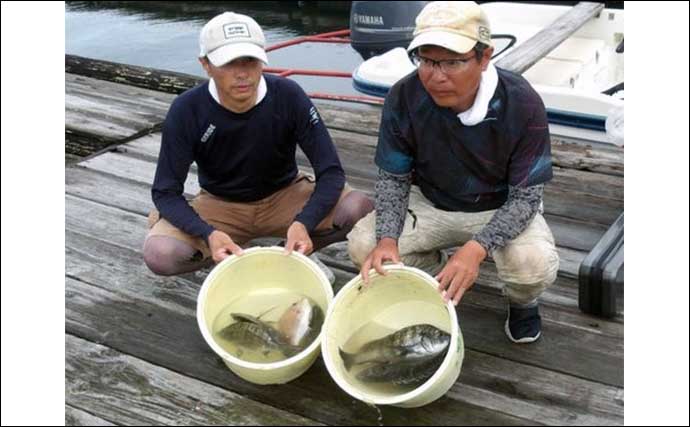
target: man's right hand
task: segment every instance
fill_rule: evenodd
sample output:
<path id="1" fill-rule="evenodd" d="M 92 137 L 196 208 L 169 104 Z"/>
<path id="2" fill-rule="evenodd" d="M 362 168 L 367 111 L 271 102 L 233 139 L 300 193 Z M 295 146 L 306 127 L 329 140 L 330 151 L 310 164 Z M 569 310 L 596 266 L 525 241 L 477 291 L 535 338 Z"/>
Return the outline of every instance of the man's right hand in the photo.
<path id="1" fill-rule="evenodd" d="M 228 234 L 218 230 L 214 230 L 209 236 L 208 240 L 213 260 L 218 263 L 225 259 L 231 254 L 239 256 L 242 255 L 243 251 L 241 247 L 235 243 L 233 241 Z"/>
<path id="2" fill-rule="evenodd" d="M 395 263 L 400 263 L 400 256 L 396 240 L 387 237 L 382 239 L 381 239 L 375 248 L 367 257 L 362 265 L 360 272 L 363 278 L 364 283 L 368 285 L 369 277 L 369 270 L 373 267 L 379 274 L 383 275 L 387 274 L 383 267 L 383 261 L 391 261 Z"/>

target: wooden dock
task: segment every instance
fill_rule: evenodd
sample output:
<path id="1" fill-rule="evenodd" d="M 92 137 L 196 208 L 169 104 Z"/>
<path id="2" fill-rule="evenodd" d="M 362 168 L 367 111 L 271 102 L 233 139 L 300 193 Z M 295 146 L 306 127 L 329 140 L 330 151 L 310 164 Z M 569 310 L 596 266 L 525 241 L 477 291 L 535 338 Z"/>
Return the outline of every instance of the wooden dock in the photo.
<path id="1" fill-rule="evenodd" d="M 443 398 L 417 410 L 382 406 L 379 412 L 341 391 L 329 376 L 321 358 L 300 378 L 280 386 L 260 386 L 245 382 L 230 372 L 203 340 L 195 319 L 196 296 L 208 270 L 175 277 L 159 277 L 150 272 L 143 262 L 141 250 L 146 232 L 146 215 L 153 206 L 150 193 L 160 142 L 160 126 L 174 95 L 199 78 L 121 65 L 115 73 L 111 63 L 66 57 L 66 136 L 68 152 L 78 155 L 111 147 L 90 158 L 73 157 L 66 169 L 66 424 L 73 425 L 165 424 L 364 425 L 434 424 L 443 425 L 622 425 L 624 404 L 623 379 L 623 317 L 604 319 L 582 314 L 577 307 L 577 273 L 580 262 L 623 208 L 623 151 L 615 147 L 586 145 L 553 139 L 554 180 L 547 185 L 545 196 L 546 218 L 554 233 L 561 258 L 559 278 L 542 299 L 543 339 L 527 347 L 511 344 L 502 332 L 506 312 L 495 267 L 491 260 L 484 262 L 476 287 L 465 296 L 458 310 L 466 346 L 465 360 L 458 381 Z M 351 186 L 371 193 L 376 173 L 373 161 L 380 111 L 319 104 L 319 111 L 330 130 Z M 341 243 L 321 250 L 318 256 L 335 271 L 336 291 L 356 274 Z M 184 189 L 192 197 L 199 189 L 194 167 Z M 300 153 L 299 166 L 309 171 L 308 161 Z"/>

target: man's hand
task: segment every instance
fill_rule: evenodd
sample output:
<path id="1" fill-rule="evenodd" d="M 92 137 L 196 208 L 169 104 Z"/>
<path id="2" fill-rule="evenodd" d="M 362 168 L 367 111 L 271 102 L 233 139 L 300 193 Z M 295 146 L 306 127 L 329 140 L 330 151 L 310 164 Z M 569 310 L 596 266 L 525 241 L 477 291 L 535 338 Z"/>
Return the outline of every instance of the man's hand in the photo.
<path id="1" fill-rule="evenodd" d="M 444 300 L 446 302 L 452 299 L 453 304 L 457 306 L 464 293 L 472 287 L 479 273 L 479 267 L 481 263 L 487 256 L 486 250 L 476 241 L 472 240 L 461 247 L 451 258 L 443 269 L 435 278 L 439 283 L 438 289 L 442 292 Z"/>
<path id="2" fill-rule="evenodd" d="M 306 228 L 302 223 L 296 221 L 288 228 L 287 235 L 287 240 L 285 246 L 285 255 L 290 254 L 293 249 L 305 255 L 309 255 L 313 249 L 313 245 Z"/>
<path id="3" fill-rule="evenodd" d="M 383 268 L 383 262 L 387 260 L 397 263 L 401 262 L 396 240 L 391 238 L 386 237 L 386 238 L 381 239 L 375 248 L 367 257 L 362 265 L 360 272 L 363 278 L 365 284 L 369 284 L 369 271 L 372 267 L 380 274 L 385 276 L 386 272 Z"/>
<path id="4" fill-rule="evenodd" d="M 243 251 L 241 247 L 235 243 L 233 241 L 228 234 L 218 230 L 214 230 L 209 236 L 208 240 L 213 260 L 218 263 L 225 259 L 231 254 L 238 255 L 236 256 L 242 255 Z"/>

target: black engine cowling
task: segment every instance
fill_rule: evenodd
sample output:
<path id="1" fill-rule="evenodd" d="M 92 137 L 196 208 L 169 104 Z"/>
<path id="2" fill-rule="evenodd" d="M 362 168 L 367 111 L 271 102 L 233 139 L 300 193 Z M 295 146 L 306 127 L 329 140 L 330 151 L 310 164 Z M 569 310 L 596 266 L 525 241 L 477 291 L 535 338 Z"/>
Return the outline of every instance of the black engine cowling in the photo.
<path id="1" fill-rule="evenodd" d="M 407 47 L 412 40 L 416 17 L 429 1 L 353 1 L 351 6 L 350 15 L 351 45 L 365 60 L 397 47 Z"/>

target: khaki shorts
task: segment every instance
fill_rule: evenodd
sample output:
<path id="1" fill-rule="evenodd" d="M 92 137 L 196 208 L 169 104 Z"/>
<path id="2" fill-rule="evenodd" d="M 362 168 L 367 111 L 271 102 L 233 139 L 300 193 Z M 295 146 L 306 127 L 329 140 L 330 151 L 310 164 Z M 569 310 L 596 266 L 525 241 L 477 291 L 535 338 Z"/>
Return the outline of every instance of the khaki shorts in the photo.
<path id="1" fill-rule="evenodd" d="M 204 221 L 216 229 L 227 233 L 239 246 L 257 237 L 285 237 L 289 227 L 312 195 L 315 187 L 314 178 L 300 173 L 290 185 L 259 201 L 241 203 L 229 201 L 211 194 L 203 190 L 190 201 L 190 205 Z M 210 250 L 204 238 L 192 236 L 182 231 L 160 216 L 159 212 L 155 209 L 150 212 L 148 219 L 149 232 L 147 236 L 168 236 L 187 243 L 201 252 L 204 258 L 210 257 Z M 317 226 L 311 234 L 332 229 L 335 206 Z M 339 201 L 353 189 L 346 183 L 341 193 Z"/>

